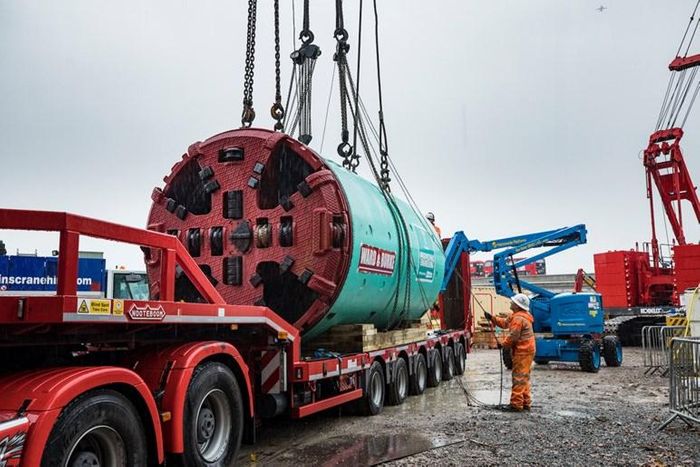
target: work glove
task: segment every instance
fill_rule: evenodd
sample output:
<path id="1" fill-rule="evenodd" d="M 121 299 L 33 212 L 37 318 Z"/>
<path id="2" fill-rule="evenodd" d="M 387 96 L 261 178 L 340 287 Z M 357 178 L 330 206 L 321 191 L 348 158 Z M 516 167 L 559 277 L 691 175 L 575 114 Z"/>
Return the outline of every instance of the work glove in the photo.
<path id="1" fill-rule="evenodd" d="M 487 320 L 491 321 L 493 317 L 490 313 L 486 312 L 484 312 L 484 315 Z"/>

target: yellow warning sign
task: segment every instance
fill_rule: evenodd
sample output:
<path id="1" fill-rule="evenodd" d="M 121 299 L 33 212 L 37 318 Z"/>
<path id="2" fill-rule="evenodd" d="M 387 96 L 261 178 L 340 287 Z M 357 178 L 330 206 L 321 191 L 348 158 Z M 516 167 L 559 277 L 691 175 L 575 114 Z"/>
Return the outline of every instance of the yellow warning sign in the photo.
<path id="1" fill-rule="evenodd" d="M 81 314 L 88 314 L 107 315 L 111 314 L 111 300 L 99 299 L 81 299 L 77 312 Z"/>
<path id="2" fill-rule="evenodd" d="M 124 313 L 124 301 L 122 300 L 115 299 L 113 302 L 112 309 L 112 313 L 115 315 L 123 315 Z"/>

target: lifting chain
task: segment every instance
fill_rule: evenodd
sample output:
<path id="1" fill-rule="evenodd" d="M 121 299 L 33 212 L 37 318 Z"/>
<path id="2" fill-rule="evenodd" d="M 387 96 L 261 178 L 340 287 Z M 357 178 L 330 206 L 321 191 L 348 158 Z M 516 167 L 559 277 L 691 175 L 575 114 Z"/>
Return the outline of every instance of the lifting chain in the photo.
<path id="1" fill-rule="evenodd" d="M 383 117 L 383 113 L 380 109 L 379 116 L 380 120 L 379 125 L 379 141 L 380 163 L 380 181 L 386 191 L 390 191 L 390 184 L 391 180 L 388 159 L 388 145 L 385 125 Z"/>
<path id="2" fill-rule="evenodd" d="M 375 49 L 377 76 L 379 109 L 378 115 L 379 117 L 379 142 L 380 164 L 380 182 L 386 191 L 390 191 L 390 184 L 391 180 L 390 175 L 388 159 L 388 142 L 385 125 L 383 108 L 382 87 L 380 63 L 379 37 L 378 28 L 378 23 L 377 0 L 373 0 L 373 6 L 375 22 Z"/>
<path id="3" fill-rule="evenodd" d="M 252 124 L 255 118 L 255 112 L 253 106 L 254 61 L 255 57 L 255 44 L 256 24 L 257 0 L 248 0 L 248 12 L 247 35 L 246 56 L 245 63 L 244 88 L 243 109 L 241 122 L 243 128 L 249 128 Z"/>
<path id="4" fill-rule="evenodd" d="M 282 122 L 285 116 L 285 111 L 282 105 L 281 88 L 280 57 L 280 43 L 279 20 L 279 0 L 274 0 L 274 26 L 275 60 L 275 101 L 271 109 L 271 116 L 276 122 L 274 126 L 275 131 L 284 131 L 284 126 Z"/>
<path id="5" fill-rule="evenodd" d="M 349 142 L 349 137 L 347 113 L 347 108 L 349 97 L 347 86 L 347 53 L 349 50 L 349 44 L 347 43 L 348 33 L 344 26 L 342 0 L 336 0 L 336 28 L 334 32 L 334 37 L 336 40 L 336 51 L 334 55 L 333 60 L 337 63 L 341 114 L 341 142 L 336 149 L 339 155 L 343 159 L 342 163 L 343 167 L 354 172 L 360 161 L 352 158 L 354 151 L 353 147 Z"/>

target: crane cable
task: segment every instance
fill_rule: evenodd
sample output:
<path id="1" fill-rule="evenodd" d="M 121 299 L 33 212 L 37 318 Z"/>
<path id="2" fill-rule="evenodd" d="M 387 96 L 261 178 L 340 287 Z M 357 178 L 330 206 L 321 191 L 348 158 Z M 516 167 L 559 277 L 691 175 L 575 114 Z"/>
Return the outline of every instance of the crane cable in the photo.
<path id="1" fill-rule="evenodd" d="M 680 128 L 684 127 L 700 90 L 700 81 L 696 85 L 697 67 L 690 69 L 672 70 L 656 124 L 656 131 L 675 127 L 693 87 L 692 96 L 680 124 Z M 694 8 L 676 52 L 676 58 L 681 58 L 681 52 L 685 46 L 683 53 L 683 58 L 687 57 L 700 26 L 700 18 L 696 17 L 700 4 L 700 0 L 698 0 Z M 687 38 L 692 26 L 692 34 Z"/>
<path id="2" fill-rule="evenodd" d="M 310 28 L 309 0 L 304 0 L 303 21 L 302 29 L 299 35 L 301 46 L 290 55 L 294 68 L 290 82 L 290 92 L 287 100 L 291 94 L 292 81 L 296 83 L 294 98 L 291 105 L 296 104 L 296 110 L 289 133 L 294 134 L 298 128 L 298 140 L 307 146 L 312 141 L 312 123 L 311 119 L 313 75 L 317 59 L 321 54 L 320 48 L 313 43 L 315 37 Z"/>
<path id="3" fill-rule="evenodd" d="M 352 74 L 346 66 L 339 68 L 339 78 L 344 77 L 347 81 L 345 89 L 349 88 L 351 95 L 347 96 L 345 100 L 352 115 L 354 124 L 354 129 L 353 141 L 359 138 L 371 171 L 379 187 L 394 222 L 398 229 L 397 242 L 397 257 L 407 257 L 407 265 L 400 260 L 397 265 L 397 277 L 405 277 L 402 295 L 400 282 L 394 292 L 393 304 L 389 322 L 393 327 L 397 327 L 403 322 L 405 313 L 410 307 L 411 299 L 411 290 L 413 283 L 411 271 L 418 277 L 418 271 L 411 250 L 411 243 L 408 225 L 395 199 L 381 180 L 381 176 L 373 158 L 366 129 L 364 120 L 361 115 L 360 97 L 358 86 L 353 80 Z M 344 166 L 354 172 L 359 163 L 359 156 L 353 144 L 351 155 L 344 158 Z M 358 55 L 361 48 L 361 36 L 363 9 L 363 1 L 361 0 L 359 8 Z M 433 304 L 428 299 L 420 281 L 418 281 L 419 292 L 427 309 Z M 343 26 L 342 0 L 336 0 L 337 13 L 336 18 L 340 21 L 339 25 Z M 346 45 L 341 50 L 342 54 L 338 63 L 347 65 L 347 42 L 343 43 L 338 45 Z M 358 58 L 357 68 L 358 74 L 361 69 Z M 340 38 L 347 41 L 347 32 Z M 404 296 L 400 304 L 400 295 Z M 339 154 L 341 149 L 343 143 L 339 147 Z M 357 79 L 359 84 L 359 75 Z"/>
<path id="4" fill-rule="evenodd" d="M 354 150 L 352 156 L 354 170 L 359 164 L 359 156 L 357 152 L 358 122 L 360 113 L 358 110 L 358 101 L 360 92 L 361 64 L 362 40 L 362 30 L 363 8 L 363 0 L 359 0 L 359 7 L 358 31 L 357 48 L 356 71 L 356 82 L 353 90 L 354 104 L 355 108 L 353 126 L 353 148 Z"/>

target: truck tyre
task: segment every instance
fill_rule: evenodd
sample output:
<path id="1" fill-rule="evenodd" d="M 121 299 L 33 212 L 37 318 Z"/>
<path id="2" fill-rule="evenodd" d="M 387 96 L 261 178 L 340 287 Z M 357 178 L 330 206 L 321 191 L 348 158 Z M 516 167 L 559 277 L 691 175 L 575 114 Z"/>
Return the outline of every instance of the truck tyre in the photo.
<path id="1" fill-rule="evenodd" d="M 108 389 L 98 389 L 81 395 L 64 408 L 52 430 L 42 456 L 41 467 L 59 467 L 81 465 L 96 465 L 122 467 L 139 467 L 148 465 L 148 457 L 146 439 L 141 419 L 133 404 L 119 392 Z"/>
<path id="2" fill-rule="evenodd" d="M 425 357 L 423 353 L 418 353 L 414 358 L 414 373 L 410 379 L 410 395 L 419 395 L 423 394 L 426 388 L 428 376 L 428 371 Z"/>
<path id="3" fill-rule="evenodd" d="M 504 365 L 506 369 L 511 370 L 512 370 L 513 367 L 512 352 L 510 348 L 503 348 L 502 350 L 501 348 L 503 365 Z"/>
<path id="4" fill-rule="evenodd" d="M 598 343 L 592 340 L 583 340 L 579 349 L 579 363 L 582 370 L 588 372 L 595 373 L 599 371 L 600 367 L 600 347 Z"/>
<path id="5" fill-rule="evenodd" d="M 549 360 L 547 359 L 535 359 L 535 363 L 539 365 L 547 365 L 549 362 Z"/>
<path id="6" fill-rule="evenodd" d="M 443 369 L 441 351 L 438 349 L 433 349 L 433 363 L 428 372 L 428 387 L 437 387 L 442 380 Z"/>
<path id="7" fill-rule="evenodd" d="M 243 432 L 244 411 L 242 398 L 236 378 L 227 366 L 218 362 L 208 362 L 197 367 L 190 382 L 186 397 L 183 426 L 184 434 L 184 451 L 181 462 L 188 467 L 224 467 L 232 465 L 241 443 Z"/>
<path id="8" fill-rule="evenodd" d="M 409 382 L 408 367 L 405 359 L 399 358 L 394 365 L 394 381 L 389 385 L 388 392 L 388 405 L 401 405 L 408 396 L 409 388 Z"/>
<path id="9" fill-rule="evenodd" d="M 384 404 L 386 383 L 383 367 L 379 361 L 374 361 L 370 367 L 367 382 L 367 386 L 365 389 L 365 394 L 360 404 L 360 410 L 363 415 L 376 415 L 382 412 Z"/>
<path id="10" fill-rule="evenodd" d="M 617 336 L 605 336 L 603 340 L 603 354 L 605 362 L 608 367 L 617 367 L 621 366 L 622 361 L 623 357 L 622 348 L 621 342 Z"/>
<path id="11" fill-rule="evenodd" d="M 443 380 L 446 381 L 453 379 L 455 373 L 455 369 L 454 352 L 452 347 L 449 346 L 445 348 L 443 371 Z"/>
<path id="12" fill-rule="evenodd" d="M 466 369 L 466 352 L 465 348 L 463 344 L 457 341 L 454 346 L 455 370 L 455 375 L 463 375 Z"/>

